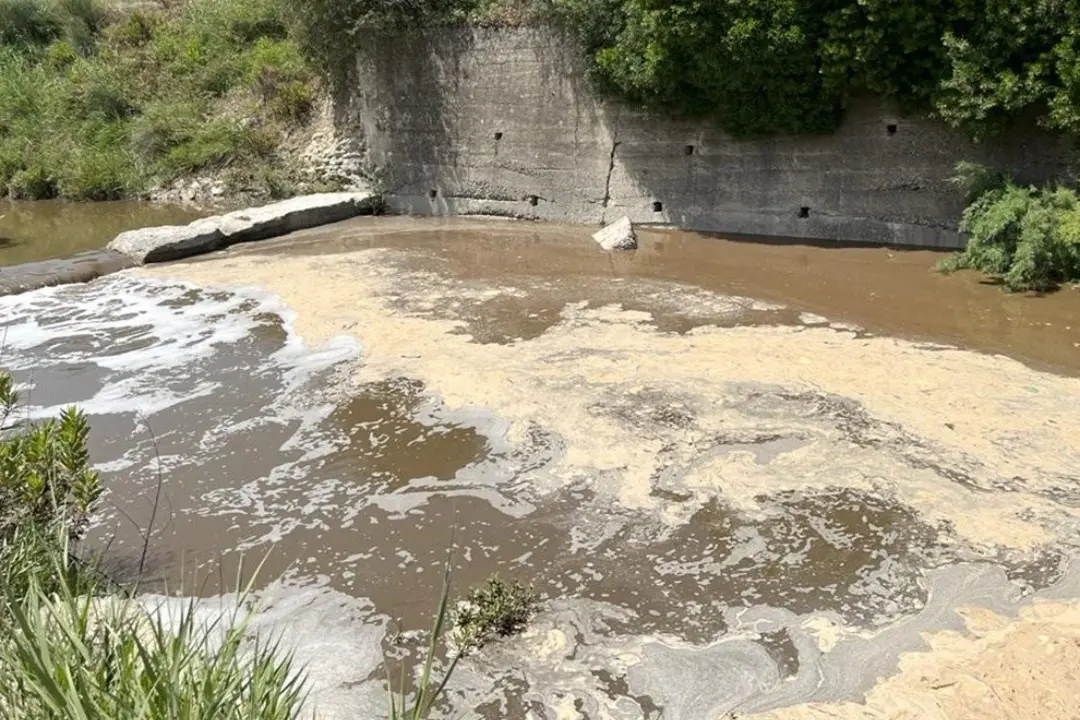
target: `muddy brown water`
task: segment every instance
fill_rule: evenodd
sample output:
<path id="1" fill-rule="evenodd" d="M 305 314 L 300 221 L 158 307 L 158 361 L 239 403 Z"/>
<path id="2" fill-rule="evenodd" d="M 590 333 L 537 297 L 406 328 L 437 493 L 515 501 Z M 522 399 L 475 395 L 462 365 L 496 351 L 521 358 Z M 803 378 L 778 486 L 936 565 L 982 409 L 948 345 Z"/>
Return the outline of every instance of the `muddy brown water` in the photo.
<path id="1" fill-rule="evenodd" d="M 63 201 L 0 201 L 0 267 L 40 261 L 66 258 L 83 252 L 102 248 L 118 234 L 127 230 L 160 225 L 186 224 L 202 216 L 199 212 L 189 208 L 140 202 L 123 201 L 90 203 L 75 203 Z"/>
<path id="2" fill-rule="evenodd" d="M 332 253 L 368 247 L 408 247 L 415 255 L 414 266 L 478 282 L 534 278 L 537 284 L 552 283 L 553 293 L 532 292 L 525 302 L 518 298 L 499 298 L 477 315 L 483 326 L 469 329 L 489 339 L 536 336 L 557 319 L 562 303 L 588 298 L 598 301 L 618 294 L 617 285 L 606 289 L 604 280 L 615 283 L 645 280 L 678 283 L 716 293 L 745 296 L 782 304 L 791 312 L 807 312 L 854 324 L 881 335 L 936 342 L 1012 357 L 1041 368 L 1080 375 L 1080 289 L 1070 287 L 1042 296 L 1007 293 L 975 272 L 963 272 L 945 276 L 934 269 L 947 252 L 821 243 L 792 240 L 705 235 L 692 232 L 639 229 L 640 250 L 630 253 L 599 253 L 582 241 L 583 228 L 543 224 L 502 227 L 459 219 L 423 220 L 424 234 L 414 234 L 416 219 L 387 219 L 360 219 L 328 229 L 314 229 L 251 251 L 261 253 Z M 670 329 L 680 328 L 677 311 L 665 319 Z M 696 324 L 692 317 L 681 322 L 684 329 Z"/>
<path id="3" fill-rule="evenodd" d="M 929 578 L 945 572 L 945 587 L 967 587 L 949 574 L 982 562 L 1000 573 L 1000 597 L 1041 591 L 1066 574 L 1070 543 L 1045 545 L 1033 553 L 969 542 L 946 523 L 926 519 L 892 494 L 840 486 L 813 493 L 761 489 L 762 514 L 747 514 L 718 495 L 676 523 L 612 501 L 597 477 L 582 474 L 552 485 L 549 477 L 565 450 L 565 439 L 538 423 L 511 441 L 505 420 L 485 407 L 446 407 L 437 388 L 405 376 L 353 385 L 346 379 L 365 359 L 363 321 L 322 349 L 306 347 L 293 328 L 292 311 L 260 288 L 229 291 L 123 274 L 79 286 L 46 289 L 0 300 L 5 357 L 40 416 L 75 401 L 92 413 L 92 449 L 110 493 L 91 538 L 121 578 L 141 572 L 188 593 L 214 594 L 262 561 L 260 576 L 333 588 L 410 627 L 424 627 L 440 588 L 442 566 L 453 542 L 456 587 L 469 587 L 496 572 L 527 580 L 545 595 L 571 638 L 566 663 L 596 664 L 569 692 L 581 717 L 693 717 L 734 705 L 727 696 L 699 706 L 656 689 L 658 675 L 638 675 L 615 661 L 628 638 L 665 650 L 661 666 L 729 667 L 749 683 L 739 702 L 770 697 L 813 677 L 804 632 L 791 618 L 826 617 L 837 624 L 872 634 L 921 616 L 933 599 Z M 703 327 L 802 326 L 827 321 L 857 325 L 856 338 L 880 334 L 1010 356 L 1042 370 L 1080 375 L 1080 293 L 1070 289 L 1044 297 L 1009 295 L 969 274 L 944 277 L 931 270 L 941 255 L 929 252 L 722 239 L 681 232 L 644 230 L 636 253 L 598 253 L 583 228 L 455 219 L 365 218 L 229 251 L 226 257 L 270 267 L 282 259 L 377 252 L 395 286 L 381 299 L 403 317 L 450 321 L 473 343 L 507 347 L 538 341 L 567 318 L 566 308 L 613 305 L 647 314 L 658 334 L 686 334 Z M 867 453 L 896 454 L 885 440 L 898 433 L 829 397 L 789 394 L 757 385 L 731 387 L 722 402 L 754 427 L 707 436 L 688 457 L 664 445 L 651 493 L 675 509 L 689 496 L 683 479 L 717 458 L 748 457 L 749 468 L 783 464 L 820 446 L 835 447 L 838 473 Z M 502 671 L 469 666 L 456 701 L 494 717 L 555 717 L 562 700 L 541 689 L 561 677 L 553 667 L 534 668 L 510 646 Z M 600 396 L 592 411 L 641 433 L 692 434 L 705 410 L 701 398 L 646 388 Z M 773 613 L 749 636 L 738 615 L 742 610 Z M 691 661 L 728 637 L 732 654 Z M 1062 478 L 1062 508 L 1069 503 L 1076 479 Z M 923 471 L 902 458 L 889 466 L 899 473 Z M 554 353 L 536 372 L 555 372 L 560 360 Z M 859 672 L 893 662 L 886 652 Z M 152 539 L 143 558 L 143 533 L 153 523 Z M 216 255 L 191 264 L 222 262 Z"/>

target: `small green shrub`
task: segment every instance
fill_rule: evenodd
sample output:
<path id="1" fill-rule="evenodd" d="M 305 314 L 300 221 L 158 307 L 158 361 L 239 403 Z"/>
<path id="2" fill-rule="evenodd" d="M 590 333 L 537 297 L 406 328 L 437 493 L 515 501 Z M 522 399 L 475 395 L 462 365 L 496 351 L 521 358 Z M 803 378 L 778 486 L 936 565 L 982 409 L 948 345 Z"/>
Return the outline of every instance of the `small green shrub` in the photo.
<path id="1" fill-rule="evenodd" d="M 80 53 L 86 54 L 92 51 L 99 35 L 105 26 L 107 17 L 104 7 L 96 0 L 52 0 L 51 11 L 55 18 L 62 37 L 72 44 Z"/>
<path id="2" fill-rule="evenodd" d="M 270 113 L 274 118 L 293 125 L 303 124 L 310 116 L 314 106 L 315 94 L 313 87 L 307 82 L 295 80 L 277 86 L 269 102 Z"/>
<path id="3" fill-rule="evenodd" d="M 101 490 L 97 474 L 90 465 L 87 443 L 89 428 L 85 415 L 73 408 L 62 411 L 57 419 L 38 423 L 19 421 L 16 411 L 20 399 L 10 375 L 0 371 L 0 427 L 7 433 L 0 437 L 0 541 L 12 535 L 16 528 L 26 525 L 47 527 L 57 522 L 64 522 L 71 540 L 80 538 L 100 496 Z"/>
<path id="4" fill-rule="evenodd" d="M 479 649 L 493 638 L 510 636 L 521 631 L 536 612 L 540 597 L 531 589 L 516 581 L 507 582 L 496 576 L 491 577 L 482 585 L 471 590 L 465 599 L 457 603 L 453 616 L 452 640 L 460 653 L 468 653 Z"/>
<path id="5" fill-rule="evenodd" d="M 50 44 L 46 50 L 45 61 L 46 66 L 55 71 L 61 71 L 65 70 L 75 63 L 78 57 L 75 47 L 68 40 L 57 40 Z"/>
<path id="6" fill-rule="evenodd" d="M 20 200 L 52 199 L 59 196 L 59 188 L 56 179 L 43 164 L 32 164 L 13 173 L 7 185 L 7 193 L 10 198 Z"/>
<path id="7" fill-rule="evenodd" d="M 960 229 L 969 236 L 965 249 L 938 265 L 942 271 L 969 269 L 980 271 L 997 279 L 1010 291 L 1046 291 L 1065 283 L 1080 280 L 1080 203 L 1074 190 L 1066 188 L 1046 189 L 1019 186 L 1007 178 L 971 165 L 964 165 L 957 179 L 968 192 L 969 203 L 963 214 Z"/>
<path id="8" fill-rule="evenodd" d="M 41 422 L 31 422 L 20 419 L 19 400 L 11 375 L 0 370 L 0 582 L 0 591 L 18 598 L 34 584 L 50 592 L 69 570 L 67 548 L 81 538 L 100 498 L 101 488 L 97 474 L 90 465 L 87 444 L 89 427 L 85 416 L 73 408 L 62 411 L 58 418 Z M 0 636 L 6 615 L 0 602 Z"/>
<path id="9" fill-rule="evenodd" d="M 108 27 L 105 34 L 110 42 L 118 46 L 134 48 L 145 46 L 153 40 L 156 29 L 160 22 L 160 15 L 140 9 L 136 9 L 128 14 L 126 19 L 117 24 Z"/>
<path id="10" fill-rule="evenodd" d="M 51 14 L 46 4 L 40 0 L 0 0 L 0 46 L 17 47 L 25 47 L 42 46 L 50 42 L 60 34 L 56 17 Z"/>

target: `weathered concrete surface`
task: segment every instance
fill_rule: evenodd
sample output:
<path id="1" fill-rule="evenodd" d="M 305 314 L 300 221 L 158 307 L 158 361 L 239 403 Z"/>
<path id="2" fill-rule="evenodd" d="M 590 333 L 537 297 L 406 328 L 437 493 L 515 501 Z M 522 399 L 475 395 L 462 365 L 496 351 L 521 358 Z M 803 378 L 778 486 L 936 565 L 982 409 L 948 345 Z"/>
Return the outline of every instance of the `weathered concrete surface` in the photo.
<path id="1" fill-rule="evenodd" d="M 853 98 L 845 124 L 833 135 L 737 142 L 707 122 L 666 118 L 598 99 L 585 81 L 580 58 L 571 41 L 543 29 L 449 29 L 422 36 L 365 38 L 355 102 L 360 106 L 368 165 L 380 169 L 388 187 L 387 202 L 391 210 L 439 214 L 490 214 L 537 219 L 602 224 L 627 214 L 635 223 L 661 223 L 722 232 L 956 248 L 963 243 L 956 230 L 963 197 L 948 181 L 958 160 L 975 159 L 1007 167 L 1025 181 L 1040 181 L 1069 174 L 1063 142 L 1032 131 L 1017 132 L 988 146 L 976 147 L 935 121 L 900 117 L 874 98 Z"/>
<path id="2" fill-rule="evenodd" d="M 150 227 L 127 231 L 122 233 L 109 243 L 108 249 L 124 254 L 138 264 L 168 261 L 214 251 L 224 247 L 224 234 L 216 227 L 211 225 L 201 226 L 194 224 L 183 226 L 172 226 Z"/>
<path id="3" fill-rule="evenodd" d="M 78 254 L 70 258 L 48 260 L 5 267 L 0 267 L 0 296 L 14 294 L 54 285 L 87 282 L 100 276 L 119 271 L 137 264 L 130 256 L 113 250 L 97 250 Z"/>
<path id="4" fill-rule="evenodd" d="M 373 209 L 374 194 L 370 191 L 315 194 L 297 197 L 265 206 L 235 211 L 221 216 L 215 216 L 196 221 L 189 227 L 205 230 L 215 230 L 221 233 L 226 246 L 238 243 L 262 240 L 286 234 L 294 231 L 337 222 L 369 212 Z"/>
<path id="5" fill-rule="evenodd" d="M 316 194 L 298 197 L 260 207 L 246 209 L 198 220 L 185 226 L 152 227 L 122 233 L 109 244 L 109 249 L 125 254 L 138 264 L 164 262 L 211 252 L 239 243 L 267 239 L 299 230 L 340 221 L 373 211 L 376 195 L 369 191 Z"/>
<path id="6" fill-rule="evenodd" d="M 605 250 L 632 250 L 637 248 L 637 241 L 632 222 L 625 216 L 593 234 L 593 239 Z"/>

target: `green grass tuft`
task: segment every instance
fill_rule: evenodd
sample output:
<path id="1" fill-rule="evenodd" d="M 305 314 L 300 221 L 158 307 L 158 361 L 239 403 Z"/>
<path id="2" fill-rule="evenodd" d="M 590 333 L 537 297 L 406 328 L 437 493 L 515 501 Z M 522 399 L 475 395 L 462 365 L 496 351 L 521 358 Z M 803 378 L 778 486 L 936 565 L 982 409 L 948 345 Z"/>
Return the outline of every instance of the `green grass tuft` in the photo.
<path id="1" fill-rule="evenodd" d="M 164 9 L 105 14 L 95 0 L 0 0 L 0 194 L 18 198 L 109 199 L 139 195 L 155 186 L 189 173 L 214 172 L 222 168 L 263 167 L 282 163 L 274 151 L 288 131 L 308 121 L 316 98 L 316 78 L 285 25 L 282 0 L 183 0 Z"/>

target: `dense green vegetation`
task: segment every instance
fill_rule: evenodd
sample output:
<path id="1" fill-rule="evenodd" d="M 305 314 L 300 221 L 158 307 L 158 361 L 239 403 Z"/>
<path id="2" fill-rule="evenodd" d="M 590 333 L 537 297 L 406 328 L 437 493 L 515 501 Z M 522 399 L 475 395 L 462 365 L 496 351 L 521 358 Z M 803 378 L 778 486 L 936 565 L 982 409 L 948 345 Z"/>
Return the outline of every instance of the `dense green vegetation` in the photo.
<path id="1" fill-rule="evenodd" d="M 292 6 L 307 43 L 326 70 L 347 65 L 339 49 L 355 45 L 356 32 L 369 29 L 385 32 L 439 24 L 536 21 L 561 23 L 582 40 L 598 87 L 632 101 L 663 110 L 713 118 L 736 136 L 830 131 L 840 123 L 849 95 L 862 89 L 885 96 L 906 112 L 928 111 L 979 139 L 999 131 L 1021 115 L 1034 115 L 1049 129 L 1080 132 L 1080 0 L 679 0 L 305 0 Z"/>
<path id="2" fill-rule="evenodd" d="M 1000 281 L 1006 289 L 1014 291 L 1042 291 L 1054 289 L 1064 283 L 1080 281 L 1080 203 L 1074 190 L 1060 187 L 1051 189 L 1019 186 L 1007 177 L 976 165 L 965 164 L 960 167 L 957 180 L 967 192 L 969 204 L 963 215 L 960 229 L 970 236 L 965 250 L 944 261 L 940 266 L 943 271 L 971 269 L 983 272 Z"/>
<path id="3" fill-rule="evenodd" d="M 96 0 L 0 0 L 0 193 L 19 198 L 109 199 L 135 194 L 161 182 L 196 171 L 224 171 L 225 180 L 237 184 L 258 183 L 271 194 L 287 193 L 285 170 L 276 154 L 283 134 L 306 118 L 314 99 L 314 77 L 298 45 L 289 36 L 278 0 L 186 0 L 157 10 L 109 11 Z"/>
<path id="4" fill-rule="evenodd" d="M 931 111 L 950 124 L 980 138 L 997 131 L 1022 114 L 1030 111 L 1051 129 L 1080 131 L 1080 0 L 1068 0 L 718 0 L 551 0 L 584 40 L 600 85 L 643 104 L 716 118 L 724 128 L 737 135 L 830 131 L 839 123 L 849 94 L 862 88 L 883 95 L 909 111 Z"/>

